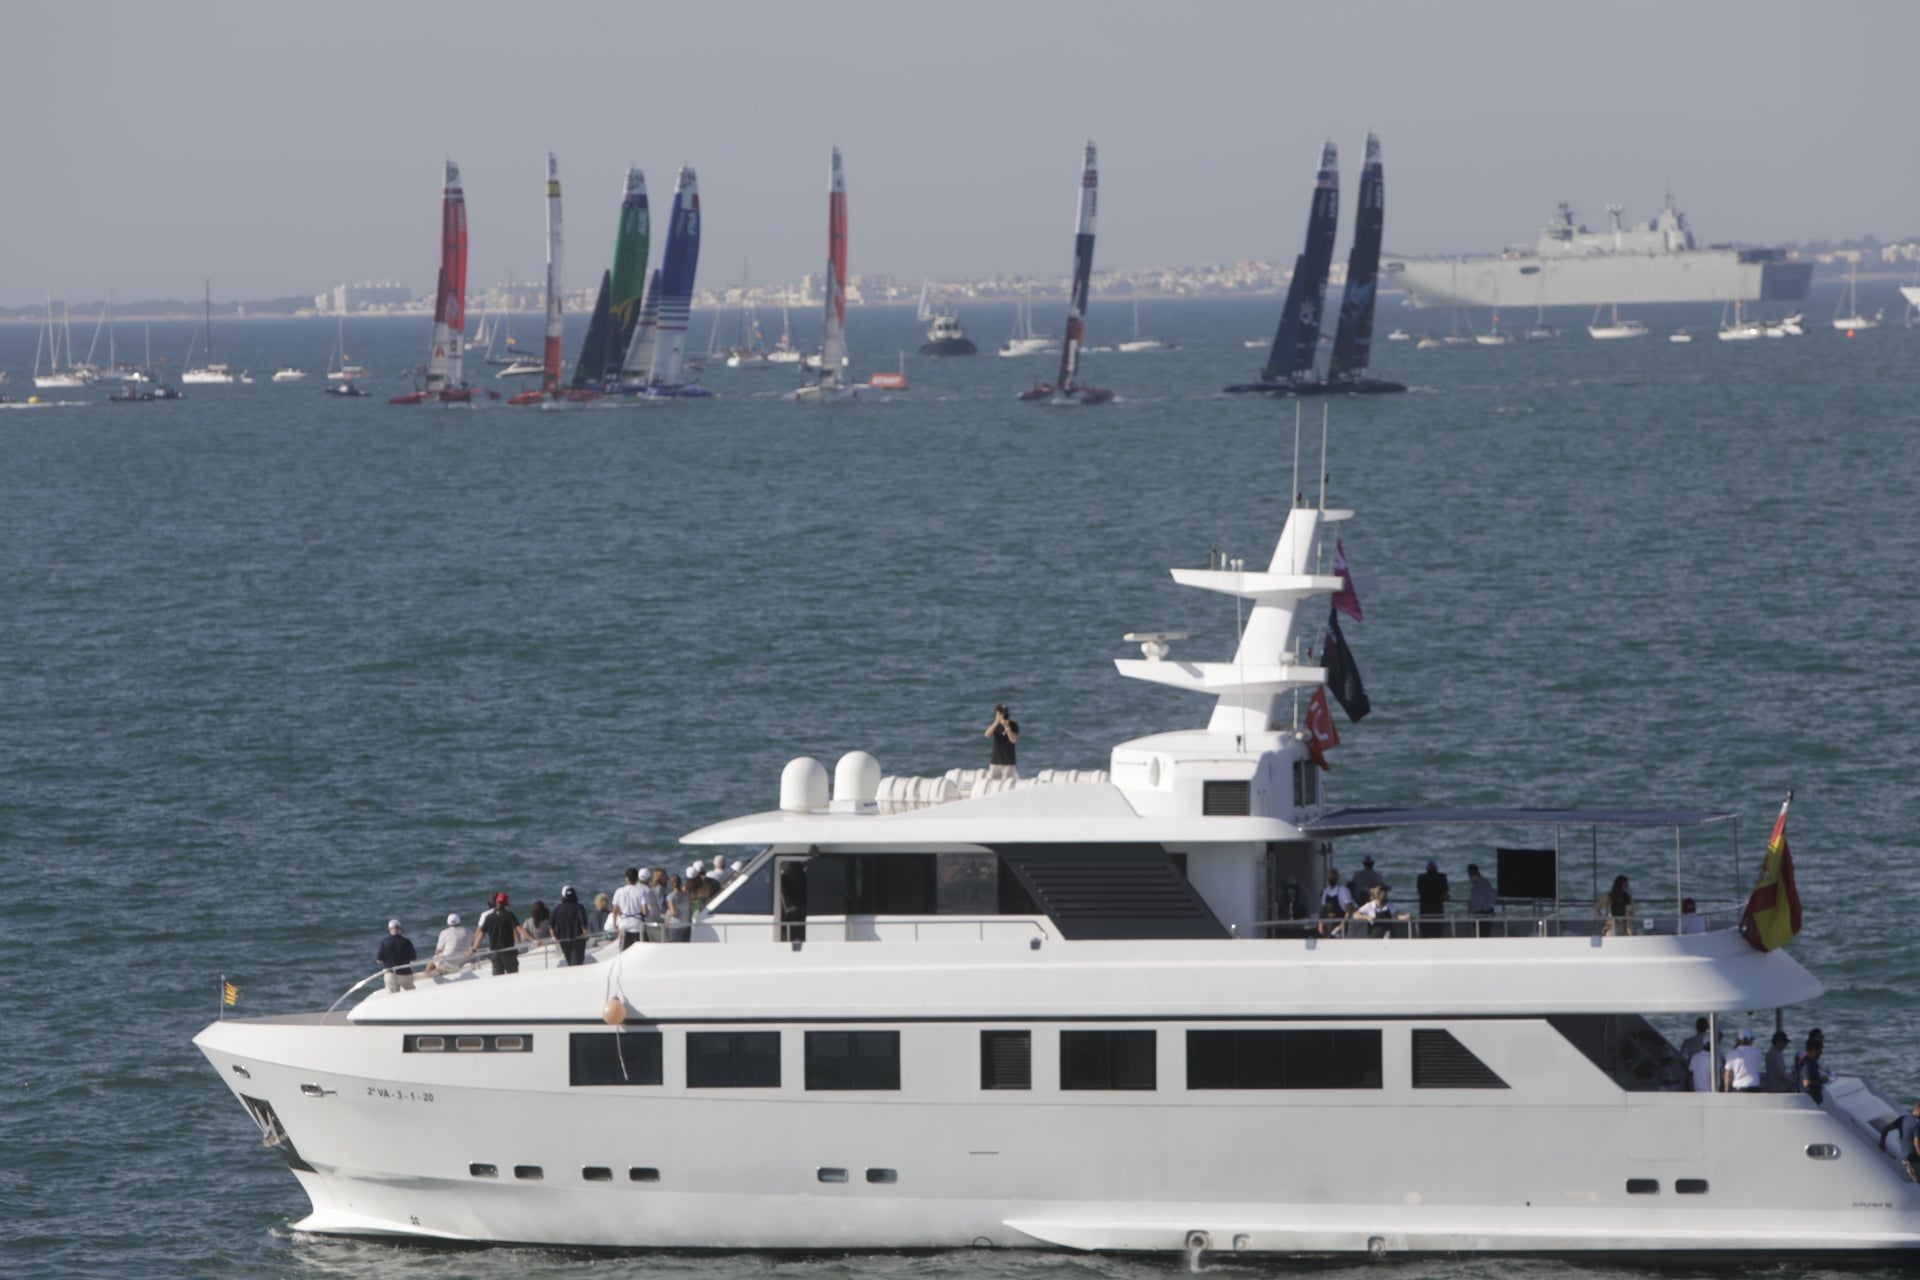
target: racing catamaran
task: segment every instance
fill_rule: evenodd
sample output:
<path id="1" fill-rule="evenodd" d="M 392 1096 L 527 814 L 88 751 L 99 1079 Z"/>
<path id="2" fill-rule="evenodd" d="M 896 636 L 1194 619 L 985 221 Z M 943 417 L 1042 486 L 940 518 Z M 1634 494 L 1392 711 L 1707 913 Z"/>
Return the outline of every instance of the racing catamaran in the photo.
<path id="1" fill-rule="evenodd" d="M 1098 187 L 1096 149 L 1091 139 L 1086 145 L 1077 208 L 1074 266 L 1060 366 L 1055 383 L 1040 383 L 1019 395 L 1022 401 L 1045 401 L 1056 404 L 1099 404 L 1112 400 L 1115 394 L 1109 389 L 1082 385 L 1077 380 L 1078 363 L 1085 337 L 1085 314 L 1087 307 L 1094 245 Z"/>
<path id="2" fill-rule="evenodd" d="M 497 392 L 469 387 L 463 376 L 465 330 L 468 230 L 463 189 L 458 165 L 449 159 L 445 165 L 442 208 L 441 259 L 437 284 L 433 333 L 424 386 L 390 399 L 390 404 L 471 403 L 477 399 L 499 399 Z"/>

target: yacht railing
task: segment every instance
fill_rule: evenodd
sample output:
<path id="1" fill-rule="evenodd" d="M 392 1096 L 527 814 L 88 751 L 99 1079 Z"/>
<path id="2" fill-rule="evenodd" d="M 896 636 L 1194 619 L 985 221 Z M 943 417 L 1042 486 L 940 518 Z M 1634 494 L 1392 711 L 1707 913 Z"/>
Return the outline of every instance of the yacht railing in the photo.
<path id="1" fill-rule="evenodd" d="M 1491 915 L 1452 914 L 1395 916 L 1382 936 L 1434 938 L 1665 936 L 1723 931 L 1738 928 L 1744 912 L 1744 903 L 1728 902 L 1687 914 L 1659 914 L 1639 912 L 1617 919 L 1588 910 L 1569 912 L 1525 912 L 1502 909 Z M 1373 936 L 1373 922 L 1359 917 L 1258 920 L 1238 930 L 1240 936 L 1263 938 L 1336 937 L 1365 939 Z"/>
<path id="2" fill-rule="evenodd" d="M 886 917 L 876 918 L 815 917 L 802 921 L 781 922 L 762 919 L 746 921 L 695 920 L 693 941 L 718 943 L 784 941 L 829 942 L 930 942 L 987 941 L 1014 942 L 1044 940 L 1055 937 L 1045 919 L 1014 917 Z"/>

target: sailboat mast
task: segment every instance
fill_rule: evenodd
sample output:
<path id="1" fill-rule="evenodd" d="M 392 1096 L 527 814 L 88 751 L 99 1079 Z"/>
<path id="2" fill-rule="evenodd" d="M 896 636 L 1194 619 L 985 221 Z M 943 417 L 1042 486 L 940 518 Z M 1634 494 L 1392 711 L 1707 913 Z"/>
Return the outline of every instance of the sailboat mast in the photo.
<path id="1" fill-rule="evenodd" d="M 427 389 L 435 392 L 462 385 L 463 372 L 468 234 L 463 190 L 458 166 L 450 160 L 445 165 L 441 238 L 441 255 L 436 302 L 432 352 L 428 368 Z"/>
<path id="2" fill-rule="evenodd" d="M 1311 372 L 1315 362 L 1326 286 L 1337 228 L 1338 204 L 1337 148 L 1331 141 L 1324 144 L 1310 209 L 1306 239 L 1302 254 L 1298 256 L 1280 322 L 1262 379 L 1268 382 L 1294 381 Z"/>
<path id="3" fill-rule="evenodd" d="M 819 383 L 824 388 L 838 388 L 842 382 L 842 371 L 846 356 L 845 323 L 848 249 L 847 206 L 841 155 L 837 146 L 831 150 L 828 219 L 828 250 L 824 312 L 824 332 Z"/>
<path id="4" fill-rule="evenodd" d="M 700 203 L 695 169 L 684 165 L 679 171 L 671 210 L 661 273 L 656 335 L 649 376 L 651 382 L 672 383 L 678 379 L 685 348 L 700 241 Z"/>
<path id="5" fill-rule="evenodd" d="M 548 157 L 547 201 L 547 227 L 548 231 L 545 346 L 542 390 L 550 395 L 558 391 L 561 372 L 563 328 L 561 290 L 562 245 L 561 188 L 557 171 L 557 160 L 551 151 Z"/>
<path id="6" fill-rule="evenodd" d="M 213 349 L 211 339 L 211 320 L 210 277 L 205 280 L 205 292 L 206 362 L 209 368 L 213 363 Z"/>
<path id="7" fill-rule="evenodd" d="M 1353 380 L 1363 375 L 1369 364 L 1384 220 L 1383 168 L 1378 135 L 1368 134 L 1355 214 L 1355 229 L 1329 370 L 1329 380 Z"/>
<path id="8" fill-rule="evenodd" d="M 1079 355 L 1084 338 L 1084 317 L 1088 304 L 1097 212 L 1097 158 L 1095 145 L 1090 139 L 1084 149 L 1083 169 L 1078 197 L 1073 271 L 1059 373 L 1055 384 L 1058 391 L 1067 392 L 1074 388 Z"/>

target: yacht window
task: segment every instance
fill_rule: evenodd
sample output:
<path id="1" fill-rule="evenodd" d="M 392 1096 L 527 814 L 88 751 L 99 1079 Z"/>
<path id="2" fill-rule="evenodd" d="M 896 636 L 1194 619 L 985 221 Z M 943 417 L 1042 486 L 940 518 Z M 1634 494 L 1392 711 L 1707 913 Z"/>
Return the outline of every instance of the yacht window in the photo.
<path id="1" fill-rule="evenodd" d="M 1414 1088 L 1462 1088 L 1503 1089 L 1510 1086 L 1445 1029 L 1416 1029 L 1411 1032 L 1412 1084 Z"/>
<path id="2" fill-rule="evenodd" d="M 584 1180 L 592 1182 L 612 1182 L 612 1170 L 608 1167 L 590 1167 L 582 1168 L 582 1175 Z"/>
<path id="3" fill-rule="evenodd" d="M 539 1166 L 525 1165 L 515 1165 L 514 1174 L 517 1179 L 526 1180 L 542 1180 L 544 1176 L 543 1168 Z"/>
<path id="4" fill-rule="evenodd" d="M 779 1088 L 780 1082 L 780 1032 L 687 1032 L 687 1085 L 691 1088 Z"/>
<path id="5" fill-rule="evenodd" d="M 1638 1178 L 1626 1180 L 1626 1192 L 1631 1195 L 1644 1195 L 1659 1194 L 1659 1182 L 1655 1179 Z"/>
<path id="6" fill-rule="evenodd" d="M 433 1053 L 444 1052 L 450 1047 L 457 1052 L 480 1052 L 487 1053 L 502 1052 L 519 1053 L 532 1051 L 532 1036 L 509 1034 L 496 1036 L 466 1035 L 453 1038 L 450 1046 L 446 1037 L 438 1035 L 406 1035 L 403 1041 L 403 1053 Z"/>
<path id="7" fill-rule="evenodd" d="M 658 1168 L 646 1167 L 629 1167 L 629 1178 L 631 1182 L 642 1183 L 657 1183 L 660 1179 L 660 1174 Z"/>
<path id="8" fill-rule="evenodd" d="M 1706 1194 L 1708 1190 L 1708 1182 L 1704 1179 L 1683 1179 L 1676 1180 L 1675 1189 L 1678 1194 Z"/>
<path id="9" fill-rule="evenodd" d="M 866 1181 L 873 1184 L 896 1184 L 898 1180 L 897 1170 L 888 1168 L 867 1168 L 866 1173 Z"/>
<path id="10" fill-rule="evenodd" d="M 900 1086 L 900 1039 L 898 1031 L 807 1031 L 805 1035 L 805 1087 L 809 1090 L 860 1091 L 898 1090 Z"/>
<path id="11" fill-rule="evenodd" d="M 710 914 L 741 914 L 770 915 L 773 910 L 773 889 L 775 874 L 775 860 L 767 857 L 746 878 L 731 885 L 709 908 Z"/>
<path id="12" fill-rule="evenodd" d="M 807 870 L 806 905 L 808 917 L 864 914 L 933 915 L 936 908 L 936 854 L 819 854 L 809 859 Z"/>
<path id="13" fill-rule="evenodd" d="M 936 915 L 988 916 L 998 913 L 999 858 L 992 853 L 941 853 L 936 855 Z"/>
<path id="14" fill-rule="evenodd" d="M 1031 1086 L 1031 1032 L 1023 1030 L 1013 1031 L 991 1030 L 981 1032 L 981 1088 L 997 1090 L 1029 1090 Z"/>
<path id="15" fill-rule="evenodd" d="M 1378 1089 L 1382 1087 L 1381 1031 L 1377 1030 L 1317 1029 L 1187 1031 L 1187 1089 Z"/>
<path id="16" fill-rule="evenodd" d="M 445 1039 L 441 1036 L 432 1036 L 423 1035 L 406 1037 L 403 1052 L 442 1052 L 445 1048 Z"/>
<path id="17" fill-rule="evenodd" d="M 1103 1031 L 1061 1031 L 1060 1036 L 1060 1089 L 1065 1090 L 1152 1090 L 1156 1089 L 1156 1033 L 1150 1030 L 1132 1031 Z"/>
<path id="18" fill-rule="evenodd" d="M 659 1085 L 663 1083 L 662 1035 L 657 1032 L 618 1031 L 614 1032 L 577 1032 L 570 1035 L 569 1069 L 571 1086 L 630 1085 Z"/>
<path id="19" fill-rule="evenodd" d="M 489 1163 L 476 1163 L 469 1164 L 469 1175 L 476 1178 L 498 1178 L 498 1169 L 496 1165 Z"/>
<path id="20" fill-rule="evenodd" d="M 1683 1089 L 1687 1068 L 1679 1053 L 1658 1031 L 1639 1015 L 1551 1015 L 1546 1021 L 1623 1090 L 1641 1092 L 1660 1091 L 1664 1086 Z"/>
<path id="21" fill-rule="evenodd" d="M 819 1167 L 817 1171 L 817 1180 L 823 1183 L 848 1183 L 848 1172 L 845 1168 L 827 1167 Z"/>
<path id="22" fill-rule="evenodd" d="M 455 1046 L 458 1051 L 467 1052 L 476 1052 L 483 1051 L 486 1047 L 486 1038 L 482 1036 L 462 1036 L 455 1039 Z"/>

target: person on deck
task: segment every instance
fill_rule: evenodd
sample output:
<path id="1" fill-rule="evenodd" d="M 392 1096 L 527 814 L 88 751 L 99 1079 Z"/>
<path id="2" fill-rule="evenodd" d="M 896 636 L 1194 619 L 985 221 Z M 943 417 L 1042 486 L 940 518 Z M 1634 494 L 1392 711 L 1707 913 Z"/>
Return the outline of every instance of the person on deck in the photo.
<path id="1" fill-rule="evenodd" d="M 558 942 L 563 964 L 567 966 L 577 966 L 585 963 L 586 938 L 588 931 L 588 917 L 585 907 L 580 903 L 574 886 L 568 885 L 563 887 L 560 898 L 551 915 L 552 936 Z"/>
<path id="2" fill-rule="evenodd" d="M 1019 737 L 1019 724 L 1012 719 L 1010 709 L 1004 704 L 996 704 L 993 720 L 983 733 L 992 743 L 988 779 L 1018 778 L 1016 745 Z"/>
<path id="3" fill-rule="evenodd" d="M 401 921 L 392 918 L 388 924 L 388 934 L 381 942 L 376 953 L 376 959 L 383 966 L 385 987 L 389 992 L 415 989 L 412 965 L 416 957 L 415 946 L 403 935 Z"/>
<path id="4" fill-rule="evenodd" d="M 1811 1043 L 1799 1064 L 1799 1081 L 1802 1091 L 1809 1095 L 1817 1103 L 1824 1103 L 1824 1088 L 1831 1075 L 1820 1065 L 1824 1047 L 1819 1043 Z"/>
<path id="5" fill-rule="evenodd" d="M 616 890 L 612 898 L 614 927 L 620 935 L 621 951 L 642 940 L 647 908 L 647 897 L 639 868 L 629 867 L 625 873 L 625 884 Z"/>
<path id="6" fill-rule="evenodd" d="M 1367 922 L 1370 937 L 1378 938 L 1391 936 L 1394 921 L 1405 921 L 1409 917 L 1404 913 L 1396 912 L 1390 903 L 1388 886 L 1381 884 L 1374 888 L 1368 901 L 1354 911 L 1354 916 Z"/>
<path id="7" fill-rule="evenodd" d="M 1475 919 L 1476 936 L 1487 936 L 1489 932 L 1488 920 L 1495 915 L 1497 904 L 1497 890 L 1493 883 L 1483 876 L 1477 864 L 1468 864 L 1467 872 L 1469 882 L 1468 915 Z"/>
<path id="8" fill-rule="evenodd" d="M 1755 1034 L 1751 1029 L 1743 1028 L 1738 1033 L 1736 1047 L 1726 1055 L 1723 1071 L 1723 1088 L 1729 1092 L 1760 1092 L 1762 1075 L 1762 1059 L 1760 1051 L 1755 1044 Z"/>
<path id="9" fill-rule="evenodd" d="M 1385 877 L 1375 869 L 1375 859 L 1370 855 L 1363 857 L 1363 868 L 1353 878 L 1348 887 L 1355 900 L 1371 899 L 1373 888 L 1386 884 Z"/>
<path id="10" fill-rule="evenodd" d="M 1799 1091 L 1794 1073 L 1787 1061 L 1787 1050 L 1790 1045 L 1790 1038 L 1783 1029 L 1773 1034 L 1770 1047 L 1764 1055 L 1762 1078 L 1762 1091 L 1773 1093 L 1791 1093 Z"/>
<path id="11" fill-rule="evenodd" d="M 1448 877 L 1438 869 L 1437 861 L 1429 859 L 1426 863 L 1425 870 L 1415 881 L 1419 907 L 1419 932 L 1421 937 L 1440 937 L 1446 934 L 1445 905 L 1450 898 L 1450 887 Z"/>
<path id="12" fill-rule="evenodd" d="M 1336 924 L 1330 927 L 1325 921 L 1342 920 L 1353 915 L 1354 901 L 1348 888 L 1341 883 L 1339 870 L 1330 867 L 1325 874 L 1325 882 L 1320 899 L 1318 914 L 1322 921 L 1319 932 L 1336 936 L 1343 936 L 1344 926 Z"/>
<path id="13" fill-rule="evenodd" d="M 527 938 L 518 918 L 509 908 L 510 897 L 506 892 L 496 894 L 493 907 L 484 918 L 484 922 L 475 940 L 476 945 L 484 943 L 491 961 L 493 974 L 499 976 L 518 972 L 518 944 Z"/>
<path id="14" fill-rule="evenodd" d="M 457 913 L 450 913 L 446 918 L 447 925 L 438 936 L 435 951 L 427 968 L 429 975 L 449 976 L 464 968 L 473 943 L 475 931 L 462 925 L 462 917 Z"/>

